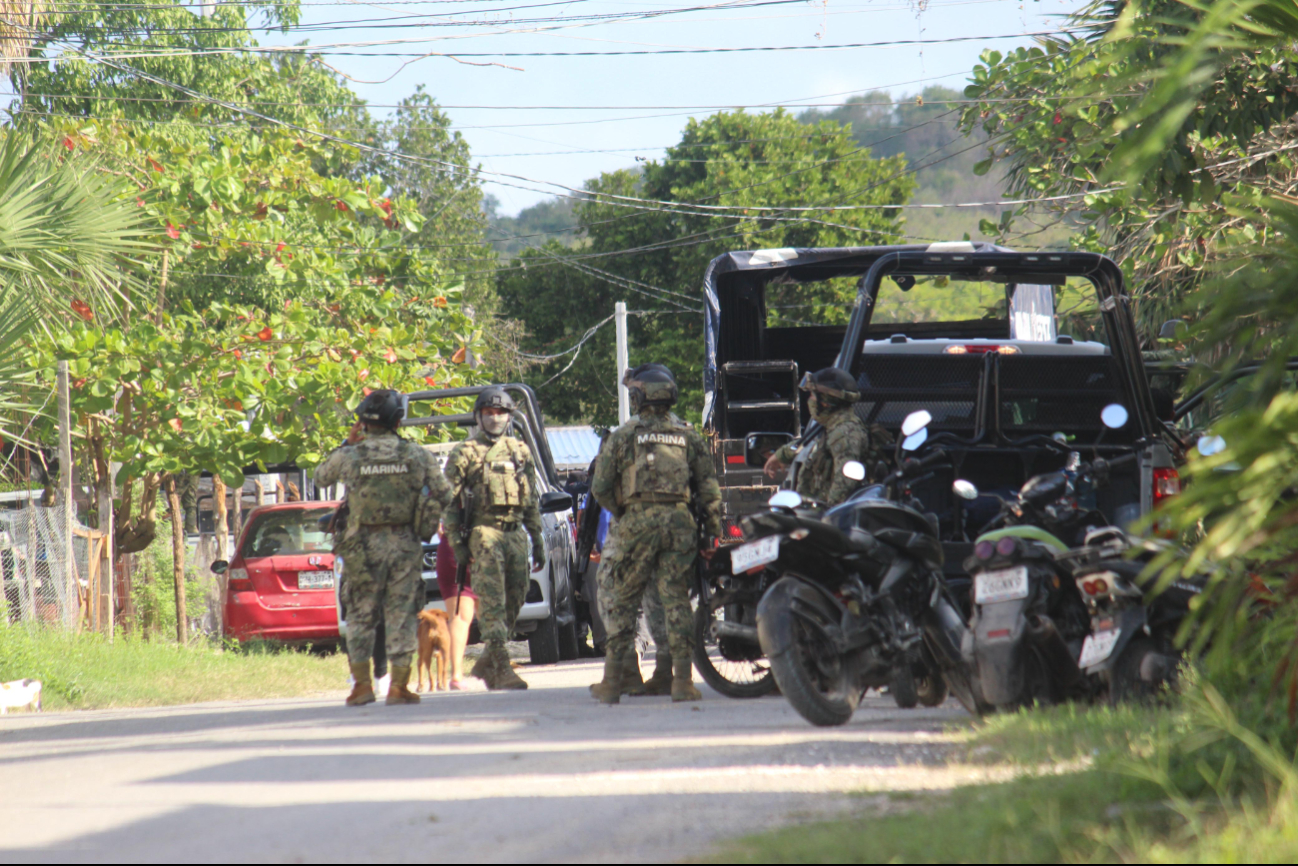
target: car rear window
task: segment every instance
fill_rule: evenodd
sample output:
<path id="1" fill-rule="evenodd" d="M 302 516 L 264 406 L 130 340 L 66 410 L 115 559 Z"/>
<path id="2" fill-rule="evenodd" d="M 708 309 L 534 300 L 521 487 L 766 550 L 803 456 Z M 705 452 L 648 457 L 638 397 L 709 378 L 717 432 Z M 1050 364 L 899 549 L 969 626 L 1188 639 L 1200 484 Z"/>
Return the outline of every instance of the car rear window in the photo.
<path id="1" fill-rule="evenodd" d="M 331 509 L 324 508 L 276 510 L 255 516 L 250 526 L 243 546 L 242 555 L 246 558 L 273 556 L 289 556 L 332 551 L 332 537 L 319 526 L 320 518 L 330 513 Z"/>

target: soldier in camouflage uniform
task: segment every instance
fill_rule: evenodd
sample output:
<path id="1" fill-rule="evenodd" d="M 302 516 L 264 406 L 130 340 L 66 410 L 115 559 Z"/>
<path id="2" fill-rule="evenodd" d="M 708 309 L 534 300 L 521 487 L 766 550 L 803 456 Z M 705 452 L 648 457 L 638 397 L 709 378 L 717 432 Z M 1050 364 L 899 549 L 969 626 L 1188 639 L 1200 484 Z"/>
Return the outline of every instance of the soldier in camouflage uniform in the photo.
<path id="1" fill-rule="evenodd" d="M 621 688 L 623 694 L 638 695 L 662 695 L 670 693 L 672 669 L 665 614 L 655 582 L 649 582 L 642 599 L 642 617 L 656 648 L 655 671 L 648 682 L 642 679 L 639 663 L 639 655 L 634 645 L 625 658 Z M 612 580 L 612 565 L 616 552 L 616 531 L 617 521 L 613 520 L 610 524 L 595 577 L 598 589 L 596 599 L 601 619 L 607 625 L 611 620 L 610 606 L 614 603 L 616 592 Z"/>
<path id="2" fill-rule="evenodd" d="M 647 365 L 628 372 L 624 379 L 637 415 L 610 435 L 596 469 L 591 492 L 618 519 L 616 547 L 610 566 L 615 598 L 609 609 L 608 639 L 603 680 L 591 690 L 605 704 L 619 703 L 626 653 L 633 651 L 634 628 L 645 588 L 652 581 L 657 587 L 665 612 L 673 675 L 671 687 L 672 701 L 698 700 L 702 697 L 692 682 L 691 652 L 692 618 L 688 594 L 695 558 L 701 553 L 699 533 L 688 503 L 696 498 L 711 537 L 720 536 L 720 493 L 711 456 L 701 436 L 669 413 L 678 396 L 675 379 L 662 365 Z"/>
<path id="3" fill-rule="evenodd" d="M 479 598 L 476 614 L 485 648 L 470 674 L 485 681 L 489 689 L 527 689 L 527 684 L 512 669 L 505 644 L 513 628 L 529 587 L 528 539 L 530 535 L 533 569 L 539 571 L 547 564 L 538 499 L 538 483 L 533 455 L 527 445 L 510 435 L 515 402 L 503 388 L 492 386 L 479 394 L 473 411 L 480 430 L 477 435 L 457 446 L 449 456 L 444 470 L 454 498 L 460 499 L 461 507 L 449 509 L 444 520 L 447 538 L 459 562 L 471 565 L 474 591 Z"/>
<path id="4" fill-rule="evenodd" d="M 805 376 L 800 386 L 802 390 L 809 391 L 808 406 L 811 418 L 820 424 L 825 432 L 804 447 L 810 449 L 796 477 L 796 491 L 805 497 L 821 501 L 831 506 L 843 502 L 857 489 L 860 483 L 843 475 L 843 465 L 850 461 L 857 461 L 869 468 L 878 456 L 876 449 L 886 444 L 887 434 L 882 429 L 868 430 L 853 408 L 860 398 L 859 389 L 850 374 L 838 368 L 830 367 Z M 777 478 L 795 458 L 800 450 L 791 443 L 784 446 L 769 458 L 764 468 L 768 477 Z"/>
<path id="5" fill-rule="evenodd" d="M 404 413 L 400 393 L 381 389 L 368 395 L 357 409 L 358 422 L 345 444 L 331 452 L 314 474 L 317 486 L 345 483 L 348 508 L 347 526 L 333 550 L 344 562 L 343 592 L 348 621 L 348 656 L 355 685 L 346 702 L 351 707 L 375 702 L 370 666 L 377 622 L 384 621 L 391 676 L 386 704 L 419 703 L 419 697 L 408 690 L 412 655 L 416 648 L 417 615 L 423 600 L 421 526 L 435 521 L 452 497 L 446 482 L 431 455 L 419 445 L 401 438 L 395 431 Z"/>

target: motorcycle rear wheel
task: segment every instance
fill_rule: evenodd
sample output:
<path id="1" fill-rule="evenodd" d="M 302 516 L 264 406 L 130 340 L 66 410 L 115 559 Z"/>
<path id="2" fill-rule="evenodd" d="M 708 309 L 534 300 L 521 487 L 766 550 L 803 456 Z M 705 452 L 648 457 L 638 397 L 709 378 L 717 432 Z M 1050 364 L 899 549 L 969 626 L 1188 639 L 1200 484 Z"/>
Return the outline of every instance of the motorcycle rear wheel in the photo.
<path id="1" fill-rule="evenodd" d="M 889 682 L 889 691 L 898 707 L 904 709 L 914 708 L 919 702 L 918 684 L 909 660 L 903 657 L 894 664 L 890 673 Z"/>
<path id="2" fill-rule="evenodd" d="M 716 618 L 725 616 L 724 608 L 713 608 L 708 604 L 700 603 L 694 614 L 693 661 L 703 679 L 709 686 L 724 696 L 739 699 L 762 697 L 774 690 L 776 682 L 772 674 L 769 660 L 762 658 L 751 660 L 730 660 L 723 654 L 718 640 L 712 636 L 710 626 Z"/>
<path id="3" fill-rule="evenodd" d="M 840 726 L 850 720 L 860 699 L 860 690 L 856 687 L 847 664 L 805 623 L 787 607 L 781 606 L 769 613 L 769 628 L 786 650 L 770 658 L 772 672 L 781 692 L 797 712 L 814 726 Z"/>

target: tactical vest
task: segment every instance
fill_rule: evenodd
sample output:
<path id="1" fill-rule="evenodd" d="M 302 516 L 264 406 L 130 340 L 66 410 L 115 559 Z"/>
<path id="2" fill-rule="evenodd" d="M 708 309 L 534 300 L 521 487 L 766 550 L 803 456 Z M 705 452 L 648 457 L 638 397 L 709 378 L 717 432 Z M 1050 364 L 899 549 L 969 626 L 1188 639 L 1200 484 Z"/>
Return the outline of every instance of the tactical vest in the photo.
<path id="1" fill-rule="evenodd" d="M 510 437 L 503 436 L 486 451 L 483 467 L 483 484 L 487 506 L 495 508 L 518 508 L 526 503 L 530 495 L 526 455 L 520 452 L 520 443 Z"/>
<path id="2" fill-rule="evenodd" d="M 665 430 L 654 430 L 639 423 L 631 434 L 632 462 L 621 474 L 620 498 L 622 503 L 637 502 L 687 502 L 690 497 L 690 469 L 688 461 L 688 442 L 685 428 L 672 428 Z"/>
<path id="3" fill-rule="evenodd" d="M 347 498 L 350 508 L 349 521 L 361 525 L 390 524 L 410 524 L 414 518 L 417 499 L 425 483 L 423 464 L 413 449 L 417 447 L 402 441 L 394 448 L 383 448 L 380 443 L 367 440 L 356 447 L 358 451 L 354 478 L 347 486 Z"/>

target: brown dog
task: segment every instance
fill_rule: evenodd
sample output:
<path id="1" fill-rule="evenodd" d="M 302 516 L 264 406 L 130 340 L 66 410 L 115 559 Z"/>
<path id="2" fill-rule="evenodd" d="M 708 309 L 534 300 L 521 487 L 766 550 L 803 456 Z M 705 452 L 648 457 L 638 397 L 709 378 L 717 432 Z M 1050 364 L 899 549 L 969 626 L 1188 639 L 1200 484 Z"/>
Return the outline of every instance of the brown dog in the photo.
<path id="1" fill-rule="evenodd" d="M 447 613 L 433 608 L 419 611 L 417 636 L 418 646 L 417 691 L 422 691 L 424 671 L 428 671 L 429 691 L 448 690 L 449 673 L 450 637 Z M 433 679 L 431 664 L 434 654 L 437 659 L 437 680 Z"/>

